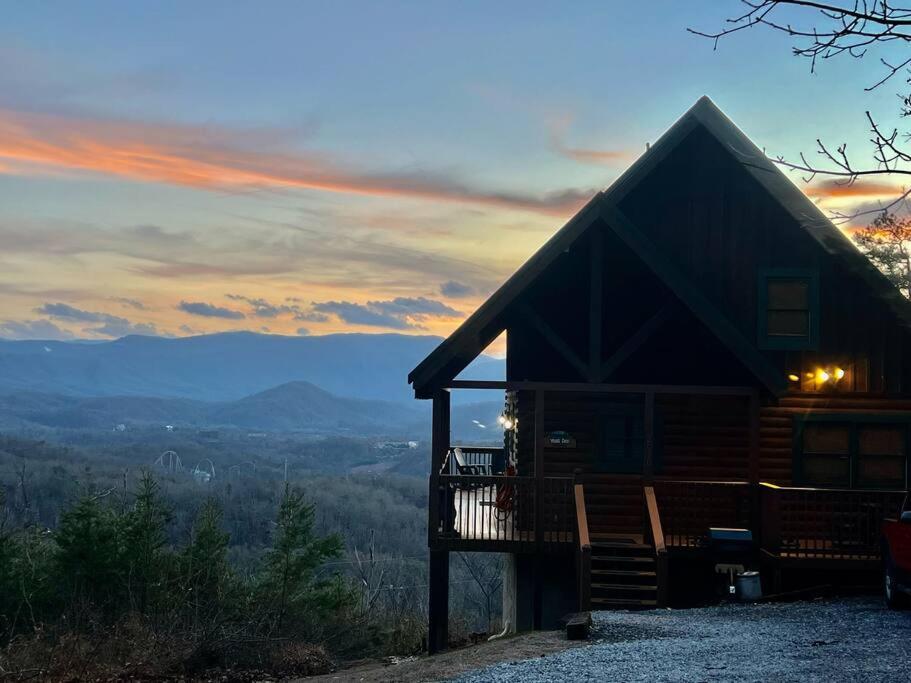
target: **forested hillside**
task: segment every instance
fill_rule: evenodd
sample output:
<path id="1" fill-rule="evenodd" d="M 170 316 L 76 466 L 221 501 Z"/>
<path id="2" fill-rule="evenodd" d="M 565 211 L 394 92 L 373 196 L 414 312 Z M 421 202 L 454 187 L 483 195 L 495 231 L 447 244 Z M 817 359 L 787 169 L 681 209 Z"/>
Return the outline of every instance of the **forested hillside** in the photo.
<path id="1" fill-rule="evenodd" d="M 180 442 L 179 453 L 159 450 L 174 434 L 125 434 L 121 443 L 84 433 L 64 444 L 0 435 L 0 603 L 0 640 L 12 643 L 0 653 L 0 666 L 14 670 L 18 662 L 45 658 L 60 678 L 78 655 L 63 645 L 97 650 L 93 674 L 111 676 L 113 661 L 124 661 L 123 646 L 142 650 L 130 654 L 138 676 L 180 672 L 196 674 L 211 667 L 251 667 L 286 675 L 323 669 L 330 660 L 419 651 L 426 624 L 426 479 L 390 474 L 351 474 L 358 461 L 379 457 L 367 441 L 348 438 L 254 440 L 246 453 L 240 450 L 241 441 L 200 439 Z M 455 632 L 495 628 L 500 586 L 497 557 L 479 556 L 454 557 L 451 582 L 460 587 L 452 599 Z M 302 601 L 282 606 L 276 559 L 283 552 L 312 558 L 296 569 L 294 589 Z M 289 652 L 278 646 L 288 637 L 326 646 Z M 77 641 L 59 637 L 75 622 L 82 623 Z M 205 588 L 205 596 L 180 597 Z M 266 646 L 249 649 L 246 642 L 261 642 Z M 202 571 L 194 557 L 206 557 Z"/>

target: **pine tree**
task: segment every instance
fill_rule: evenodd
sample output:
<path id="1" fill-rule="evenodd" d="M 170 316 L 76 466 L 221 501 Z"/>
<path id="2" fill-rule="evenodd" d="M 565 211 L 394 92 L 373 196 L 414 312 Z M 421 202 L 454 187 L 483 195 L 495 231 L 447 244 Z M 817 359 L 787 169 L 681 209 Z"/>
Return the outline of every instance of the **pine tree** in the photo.
<path id="1" fill-rule="evenodd" d="M 54 538 L 56 546 L 55 561 L 61 594 L 70 609 L 79 609 L 86 606 L 105 608 L 120 604 L 123 598 L 123 572 L 118 519 L 108 508 L 101 506 L 98 495 L 86 494 L 76 502 L 74 506 L 62 513 L 60 523 Z"/>
<path id="2" fill-rule="evenodd" d="M 224 607 L 230 593 L 235 587 L 234 577 L 229 565 L 227 554 L 230 535 L 221 529 L 222 512 L 218 503 L 212 499 L 207 499 L 198 513 L 195 521 L 190 542 L 182 551 L 179 558 L 181 590 L 184 603 L 191 611 L 196 622 L 217 610 Z"/>
<path id="3" fill-rule="evenodd" d="M 286 483 L 278 514 L 272 546 L 265 556 L 265 568 L 261 587 L 270 605 L 271 626 L 272 630 L 281 630 L 288 616 L 318 619 L 342 606 L 349 596 L 340 589 L 338 577 L 316 578 L 316 570 L 325 562 L 340 555 L 343 547 L 340 539 L 336 534 L 318 538 L 314 533 L 314 507 L 305 503 L 302 492 L 293 490 Z"/>
<path id="4" fill-rule="evenodd" d="M 146 471 L 141 474 L 134 504 L 123 516 L 120 522 L 122 543 L 120 549 L 121 561 L 125 574 L 125 588 L 133 608 L 145 614 L 164 588 L 164 583 L 171 558 L 166 551 L 166 528 L 171 519 L 170 512 L 160 495 L 160 488 L 152 475 Z"/>

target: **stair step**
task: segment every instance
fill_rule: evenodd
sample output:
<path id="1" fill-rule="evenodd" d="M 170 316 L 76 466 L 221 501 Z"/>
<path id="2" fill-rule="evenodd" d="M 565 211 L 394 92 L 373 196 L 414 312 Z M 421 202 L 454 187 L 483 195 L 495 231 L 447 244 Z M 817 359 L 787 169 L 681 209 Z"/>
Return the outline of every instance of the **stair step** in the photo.
<path id="1" fill-rule="evenodd" d="M 622 541 L 591 541 L 592 548 L 612 548 L 618 550 L 650 550 L 654 551 L 654 548 L 646 543 L 625 543 Z"/>
<path id="2" fill-rule="evenodd" d="M 592 597 L 591 600 L 592 605 L 602 606 L 608 609 L 632 609 L 652 607 L 657 607 L 657 600 L 649 600 L 645 599 L 639 600 L 633 599 L 611 598 L 600 598 Z"/>
<path id="3" fill-rule="evenodd" d="M 591 571 L 592 575 L 605 576 L 642 577 L 655 577 L 657 572 L 651 571 L 627 570 L 610 569 L 592 569 Z"/>
<path id="4" fill-rule="evenodd" d="M 635 564 L 639 565 L 648 564 L 654 564 L 655 558 L 651 556 L 634 556 L 612 555 L 598 555 L 592 554 L 592 562 L 607 563 L 611 562 Z"/>
<path id="5" fill-rule="evenodd" d="M 653 585 L 622 584 L 602 583 L 591 583 L 591 589 L 593 590 L 597 589 L 601 590 L 618 591 L 628 591 L 649 592 L 653 592 L 657 591 L 657 586 Z"/>

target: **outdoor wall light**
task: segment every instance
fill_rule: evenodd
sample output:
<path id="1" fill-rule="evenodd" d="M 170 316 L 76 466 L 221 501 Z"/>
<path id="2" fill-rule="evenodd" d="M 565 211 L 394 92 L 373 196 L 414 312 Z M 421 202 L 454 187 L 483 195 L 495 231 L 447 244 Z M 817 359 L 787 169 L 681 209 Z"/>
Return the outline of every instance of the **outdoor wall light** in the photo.
<path id="1" fill-rule="evenodd" d="M 840 367 L 832 367 L 828 368 L 817 368 L 814 376 L 818 386 L 820 386 L 830 382 L 834 384 L 845 377 L 846 371 Z"/>

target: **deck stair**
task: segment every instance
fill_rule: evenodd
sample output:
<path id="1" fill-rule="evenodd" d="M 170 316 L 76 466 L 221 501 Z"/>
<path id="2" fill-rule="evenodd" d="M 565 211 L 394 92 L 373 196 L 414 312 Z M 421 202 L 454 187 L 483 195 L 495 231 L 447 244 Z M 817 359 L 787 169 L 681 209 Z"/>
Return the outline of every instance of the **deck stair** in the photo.
<path id="1" fill-rule="evenodd" d="M 658 606 L 658 581 L 654 547 L 640 536 L 624 536 L 592 533 L 591 552 L 591 609 L 650 609 Z"/>

